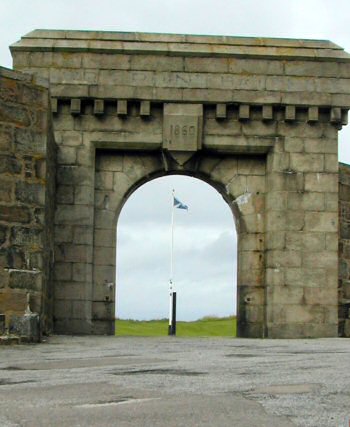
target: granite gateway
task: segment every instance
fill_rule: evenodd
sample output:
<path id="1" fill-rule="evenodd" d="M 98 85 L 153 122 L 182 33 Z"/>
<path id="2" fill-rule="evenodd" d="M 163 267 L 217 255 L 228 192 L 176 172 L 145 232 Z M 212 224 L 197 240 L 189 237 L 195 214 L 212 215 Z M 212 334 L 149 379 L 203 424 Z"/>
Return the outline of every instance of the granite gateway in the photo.
<path id="1" fill-rule="evenodd" d="M 116 223 L 123 204 L 134 190 L 151 179 L 170 174 L 184 174 L 202 179 L 217 189 L 233 211 L 238 237 L 238 335 L 244 337 L 292 338 L 350 336 L 350 167 L 338 163 L 338 131 L 346 124 L 350 100 L 350 55 L 330 41 L 104 32 L 35 30 L 11 46 L 14 70 L 0 68 L 0 310 L 3 328 L 23 333 L 20 320 L 30 312 L 37 312 L 42 333 L 81 334 L 114 334 L 115 296 Z"/>

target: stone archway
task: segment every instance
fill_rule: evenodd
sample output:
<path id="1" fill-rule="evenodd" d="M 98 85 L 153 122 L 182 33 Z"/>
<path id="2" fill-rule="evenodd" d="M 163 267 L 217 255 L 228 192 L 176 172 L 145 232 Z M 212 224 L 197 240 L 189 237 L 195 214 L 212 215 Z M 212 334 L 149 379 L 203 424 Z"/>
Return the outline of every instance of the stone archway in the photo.
<path id="1" fill-rule="evenodd" d="M 243 156 L 219 157 L 198 157 L 186 167 L 186 174 L 199 178 L 215 187 L 230 206 L 236 220 L 238 240 L 238 279 L 237 283 L 238 295 L 238 333 L 242 336 L 248 333 L 251 337 L 264 335 L 264 288 L 263 284 L 264 266 L 264 242 L 263 238 L 264 220 L 265 162 L 259 158 L 247 158 Z M 115 232 L 118 215 L 123 205 L 131 193 L 144 183 L 154 178 L 179 171 L 176 167 L 165 172 L 161 157 L 145 153 L 119 153 L 114 151 L 96 150 L 95 206 L 94 249 L 92 315 L 93 325 L 96 333 L 112 333 L 114 326 L 114 309 L 115 253 Z M 198 169 L 193 171 L 193 165 Z"/>
<path id="2" fill-rule="evenodd" d="M 114 243 L 108 234 L 127 195 L 140 184 L 153 177 L 173 173 L 185 173 L 205 180 L 218 189 L 235 211 L 239 242 L 239 332 L 240 336 L 282 338 L 336 336 L 339 322 L 338 306 L 347 307 L 347 299 L 338 301 L 338 231 L 339 175 L 337 153 L 337 132 L 347 121 L 347 112 L 350 106 L 350 57 L 340 47 L 328 41 L 262 39 L 246 38 L 85 32 L 33 31 L 11 47 L 15 69 L 33 74 L 20 91 L 13 82 L 2 92 L 6 99 L 24 101 L 26 113 L 30 105 L 40 106 L 23 124 L 18 120 L 23 108 L 16 104 L 6 108 L 5 120 L 14 112 L 14 124 L 8 135 L 16 149 L 30 149 L 33 157 L 23 156 L 23 173 L 15 176 L 16 192 L 14 202 L 28 209 L 28 218 L 21 218 L 30 237 L 38 226 L 51 230 L 53 223 L 53 165 L 57 166 L 55 233 L 36 248 L 28 238 L 17 239 L 8 230 L 6 236 L 3 278 L 6 288 L 0 293 L 11 299 L 31 289 L 37 301 L 46 301 L 37 307 L 47 328 L 52 319 L 56 333 L 111 333 L 111 295 L 105 293 L 114 280 Z M 7 255 L 15 248 L 30 253 L 35 249 L 35 265 L 14 271 Z M 35 97 L 32 83 L 48 78 L 51 102 L 48 107 L 42 89 Z M 42 268 L 54 242 L 55 280 Z M 52 137 L 46 138 L 51 125 L 50 118 L 45 122 L 50 107 L 52 112 L 52 125 L 58 150 L 55 162 Z M 19 225 L 8 220 L 8 202 L 4 199 L 3 218 L 9 230 Z M 40 166 L 33 166 L 37 158 L 47 151 L 43 169 L 48 168 L 43 180 Z M 24 200 L 19 183 L 27 178 L 31 196 Z M 343 272 L 339 295 L 347 295 L 347 273 Z M 112 170 L 102 169 L 106 155 L 113 166 Z M 34 196 L 40 188 L 44 197 Z"/>

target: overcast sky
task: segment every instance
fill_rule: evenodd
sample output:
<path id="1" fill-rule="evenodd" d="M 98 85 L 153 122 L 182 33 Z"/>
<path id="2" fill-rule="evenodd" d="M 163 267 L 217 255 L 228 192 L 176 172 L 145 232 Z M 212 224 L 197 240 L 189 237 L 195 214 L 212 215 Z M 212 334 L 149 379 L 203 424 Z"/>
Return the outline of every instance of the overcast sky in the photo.
<path id="1" fill-rule="evenodd" d="M 169 278 L 170 218 L 170 196 L 172 187 L 176 189 L 178 197 L 190 207 L 189 212 L 177 210 L 175 221 L 175 279 L 179 297 L 179 317 L 188 320 L 207 315 L 226 315 L 234 312 L 235 255 L 236 245 L 232 216 L 227 206 L 215 190 L 203 183 L 183 177 L 174 177 L 172 183 L 169 177 L 148 183 L 132 195 L 123 209 L 118 225 L 118 313 L 120 317 L 139 318 L 167 317 L 167 283 Z M 11 68 L 11 59 L 8 46 L 33 29 L 72 29 L 207 34 L 244 36 L 329 39 L 350 51 L 350 0 L 266 0 L 262 2 L 255 0 L 98 0 L 0 0 L 0 65 Z M 350 126 L 340 133 L 339 150 L 339 160 L 350 164 Z"/>
<path id="2" fill-rule="evenodd" d="M 132 194 L 121 212 L 118 223 L 118 252 L 117 259 L 118 279 L 117 311 L 120 318 L 165 318 L 168 314 L 168 286 L 170 274 L 172 190 L 176 189 L 176 196 L 180 201 L 188 206 L 188 211 L 174 208 L 174 235 L 173 280 L 177 293 L 178 319 L 194 320 L 207 315 L 225 316 L 232 315 L 235 308 L 236 268 L 236 236 L 232 213 L 228 206 L 217 191 L 207 184 L 196 179 L 184 176 L 168 176 L 151 181 Z"/>

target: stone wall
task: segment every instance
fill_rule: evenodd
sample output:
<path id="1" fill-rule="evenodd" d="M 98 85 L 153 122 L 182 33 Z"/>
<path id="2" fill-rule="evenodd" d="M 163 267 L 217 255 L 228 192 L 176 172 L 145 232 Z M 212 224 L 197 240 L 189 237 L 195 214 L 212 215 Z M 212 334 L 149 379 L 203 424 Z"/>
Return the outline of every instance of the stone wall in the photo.
<path id="1" fill-rule="evenodd" d="M 5 314 L 6 326 L 11 328 L 11 318 L 23 315 L 27 305 L 27 294 L 29 293 L 31 310 L 40 314 L 42 331 L 47 332 L 52 329 L 53 275 L 53 221 L 55 193 L 55 146 L 52 130 L 49 91 L 46 83 L 33 77 L 0 67 L 0 313 Z"/>
<path id="2" fill-rule="evenodd" d="M 267 256 L 266 261 L 267 323 L 268 337 L 325 336 L 337 336 L 337 284 L 338 274 L 337 263 L 338 231 L 338 157 L 337 128 L 329 124 L 326 115 L 320 115 L 318 123 L 308 123 L 307 117 L 300 114 L 294 122 L 279 122 L 279 134 L 285 136 L 268 155 L 267 193 L 266 198 L 266 244 Z"/>
<path id="3" fill-rule="evenodd" d="M 340 220 L 339 241 L 339 335 L 342 336 L 350 337 L 350 165 L 340 163 L 339 168 L 339 216 Z"/>

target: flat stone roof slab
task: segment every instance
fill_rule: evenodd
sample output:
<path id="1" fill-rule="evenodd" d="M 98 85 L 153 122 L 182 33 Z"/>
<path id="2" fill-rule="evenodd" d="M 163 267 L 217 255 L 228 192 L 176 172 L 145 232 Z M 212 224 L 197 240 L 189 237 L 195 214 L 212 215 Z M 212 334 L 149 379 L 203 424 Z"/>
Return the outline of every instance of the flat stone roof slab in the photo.
<path id="1" fill-rule="evenodd" d="M 218 56 L 243 57 L 304 59 L 330 61 L 350 61 L 350 55 L 339 46 L 327 40 L 288 39 L 251 37 L 218 36 L 198 35 L 159 34 L 151 33 L 87 31 L 43 30 L 35 30 L 22 37 L 20 41 L 11 45 L 11 51 L 74 51 L 139 53 L 151 52 L 161 54 L 188 56 Z"/>

